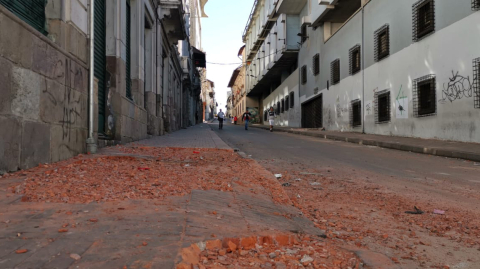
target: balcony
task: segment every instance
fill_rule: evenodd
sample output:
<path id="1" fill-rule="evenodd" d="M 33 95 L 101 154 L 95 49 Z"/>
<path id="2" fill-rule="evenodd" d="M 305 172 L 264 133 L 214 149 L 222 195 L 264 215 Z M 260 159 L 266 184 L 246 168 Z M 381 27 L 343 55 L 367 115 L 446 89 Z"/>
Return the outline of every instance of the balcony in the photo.
<path id="1" fill-rule="evenodd" d="M 260 95 L 265 91 L 270 90 L 270 85 L 275 85 L 280 83 L 280 79 L 285 71 L 290 72 L 293 66 L 297 61 L 299 49 L 300 38 L 298 34 L 300 30 L 300 16 L 282 14 L 278 18 L 276 26 L 272 28 L 260 50 L 255 55 L 251 64 L 248 68 L 247 76 L 249 77 L 247 96 L 256 96 Z"/>
<path id="2" fill-rule="evenodd" d="M 296 15 L 300 14 L 302 10 L 307 3 L 307 0 L 278 0 L 278 2 L 276 6 L 276 12 L 280 14 L 295 15 Z"/>
<path id="3" fill-rule="evenodd" d="M 340 23 L 342 24 L 348 20 L 357 10 L 361 8 L 363 2 L 367 2 L 363 0 L 313 0 L 318 1 L 318 5 L 313 5 L 311 16 L 313 21 L 312 26 L 317 27 L 321 25 L 326 22 L 335 23 Z"/>
<path id="4" fill-rule="evenodd" d="M 162 21 L 169 40 L 172 44 L 177 44 L 179 40 L 184 40 L 188 37 L 185 25 L 185 13 L 183 9 L 183 5 L 181 0 L 158 0 L 159 5 L 158 10 L 159 17 Z"/>

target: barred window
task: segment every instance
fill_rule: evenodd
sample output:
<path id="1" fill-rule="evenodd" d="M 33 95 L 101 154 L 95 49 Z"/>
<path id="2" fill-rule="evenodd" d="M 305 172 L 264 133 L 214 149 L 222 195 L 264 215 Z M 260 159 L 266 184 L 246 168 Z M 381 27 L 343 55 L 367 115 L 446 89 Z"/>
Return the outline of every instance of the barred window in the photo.
<path id="1" fill-rule="evenodd" d="M 331 63 L 331 77 L 332 85 L 338 84 L 340 81 L 340 61 L 338 58 Z"/>
<path id="2" fill-rule="evenodd" d="M 316 54 L 313 58 L 313 65 L 312 63 L 313 68 L 313 72 L 315 76 L 319 74 L 320 72 L 320 61 L 319 54 Z"/>
<path id="3" fill-rule="evenodd" d="M 435 31 L 435 9 L 434 0 L 420 0 L 412 6 L 413 11 L 413 41 L 415 42 L 420 40 Z"/>
<path id="4" fill-rule="evenodd" d="M 474 97 L 474 104 L 475 108 L 480 108 L 480 58 L 477 58 L 473 60 L 473 79 Z"/>
<path id="5" fill-rule="evenodd" d="M 289 95 L 285 96 L 285 111 L 288 111 L 289 109 L 290 104 L 289 101 L 289 96 L 287 96 Z"/>
<path id="6" fill-rule="evenodd" d="M 268 112 L 266 109 L 264 112 L 264 121 L 267 121 L 268 119 Z"/>
<path id="7" fill-rule="evenodd" d="M 480 0 L 472 0 L 472 10 L 476 11 L 479 10 L 480 10 Z"/>
<path id="8" fill-rule="evenodd" d="M 389 45 L 390 45 L 389 26 L 390 25 L 386 24 L 376 31 L 374 35 L 375 40 L 374 41 L 375 57 L 375 61 L 377 62 L 389 56 L 390 52 Z"/>
<path id="9" fill-rule="evenodd" d="M 45 9 L 47 4 L 47 0 L 14 0 L 16 1 L 8 0 L 0 0 L 0 5 L 2 5 L 11 12 L 43 34 L 46 35 L 48 34 L 46 30 L 46 18 Z"/>
<path id="10" fill-rule="evenodd" d="M 357 44 L 357 45 L 350 49 L 349 53 L 350 63 L 350 75 L 352 75 L 358 73 L 361 69 L 361 56 L 360 45 Z"/>
<path id="11" fill-rule="evenodd" d="M 437 114 L 436 113 L 436 82 L 435 75 L 428 75 L 414 80 L 413 85 L 413 93 L 414 115 L 417 117 L 423 117 Z"/>
<path id="12" fill-rule="evenodd" d="M 388 90 L 383 90 L 385 91 L 376 92 L 375 95 L 375 122 L 378 123 L 385 123 L 390 121 L 391 119 L 391 114 L 390 95 L 390 91 Z"/>
<path id="13" fill-rule="evenodd" d="M 277 115 L 280 114 L 281 109 L 280 104 L 280 103 L 278 100 L 276 107 L 276 113 Z"/>
<path id="14" fill-rule="evenodd" d="M 281 102 L 281 113 L 284 113 L 285 111 L 285 101 L 282 97 Z"/>
<path id="15" fill-rule="evenodd" d="M 290 108 L 293 108 L 294 106 L 294 92 L 290 92 Z"/>
<path id="16" fill-rule="evenodd" d="M 307 67 L 305 64 L 301 69 L 301 77 L 302 85 L 305 85 L 307 82 Z"/>
<path id="17" fill-rule="evenodd" d="M 307 25 L 305 24 L 301 26 L 301 43 L 303 44 L 307 39 Z"/>
<path id="18" fill-rule="evenodd" d="M 351 102 L 350 111 L 350 123 L 352 127 L 362 126 L 362 115 L 361 111 L 362 111 L 361 105 L 361 101 L 357 99 L 358 100 L 354 100 Z"/>

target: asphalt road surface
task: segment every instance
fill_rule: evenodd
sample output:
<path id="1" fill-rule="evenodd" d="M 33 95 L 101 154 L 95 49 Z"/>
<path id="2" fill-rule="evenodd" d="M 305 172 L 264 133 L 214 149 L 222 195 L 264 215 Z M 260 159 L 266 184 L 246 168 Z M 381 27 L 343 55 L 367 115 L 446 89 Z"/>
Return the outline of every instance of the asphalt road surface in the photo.
<path id="1" fill-rule="evenodd" d="M 413 188 L 425 191 L 432 194 L 431 200 L 445 199 L 460 203 L 465 207 L 474 210 L 479 210 L 480 188 L 480 164 L 463 160 L 453 159 L 362 145 L 291 134 L 282 132 L 269 132 L 265 130 L 250 127 L 247 132 L 242 124 L 236 125 L 225 123 L 223 130 L 218 130 L 218 122 L 209 125 L 230 146 L 244 152 L 265 166 L 268 161 L 276 160 L 279 172 L 283 169 L 328 169 L 333 177 L 360 177 L 385 186 L 394 191 L 405 191 Z M 273 169 L 270 162 L 267 168 Z"/>

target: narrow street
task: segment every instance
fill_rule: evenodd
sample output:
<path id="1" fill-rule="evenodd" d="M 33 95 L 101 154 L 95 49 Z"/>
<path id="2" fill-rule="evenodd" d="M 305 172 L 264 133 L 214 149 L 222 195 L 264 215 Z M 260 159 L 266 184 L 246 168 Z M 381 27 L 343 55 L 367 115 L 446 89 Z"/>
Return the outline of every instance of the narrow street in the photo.
<path id="1" fill-rule="evenodd" d="M 388 255 L 403 268 L 478 268 L 479 238 L 479 231 L 480 167 L 476 162 L 445 158 L 366 146 L 277 132 L 270 132 L 252 127 L 246 132 L 242 126 L 226 125 L 223 130 L 217 130 L 216 125 L 211 124 L 212 129 L 233 148 L 237 148 L 275 174 L 282 174 L 280 180 L 293 202 L 331 238 L 337 238 L 339 244 L 347 246 L 360 246 Z M 404 213 L 406 211 L 414 211 L 414 205 L 426 213 L 420 215 Z M 445 211 L 444 215 L 432 214 L 435 209 Z"/>

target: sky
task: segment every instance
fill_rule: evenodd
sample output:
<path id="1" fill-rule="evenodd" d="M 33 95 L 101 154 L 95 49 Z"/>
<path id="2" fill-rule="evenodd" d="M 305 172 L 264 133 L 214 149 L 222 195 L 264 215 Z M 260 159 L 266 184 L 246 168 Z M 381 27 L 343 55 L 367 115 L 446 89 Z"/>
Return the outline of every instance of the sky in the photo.
<path id="1" fill-rule="evenodd" d="M 254 0 L 209 0 L 205 7 L 205 12 L 209 17 L 202 19 L 202 45 L 203 49 L 206 53 L 207 65 L 207 78 L 215 83 L 216 98 L 219 105 L 218 108 L 225 111 L 227 95 L 229 81 L 234 70 L 239 66 L 242 61 L 237 56 L 239 50 L 244 44 L 242 40 L 242 36 L 249 16 L 252 9 Z M 239 63 L 232 65 L 216 65 L 210 63 Z"/>

